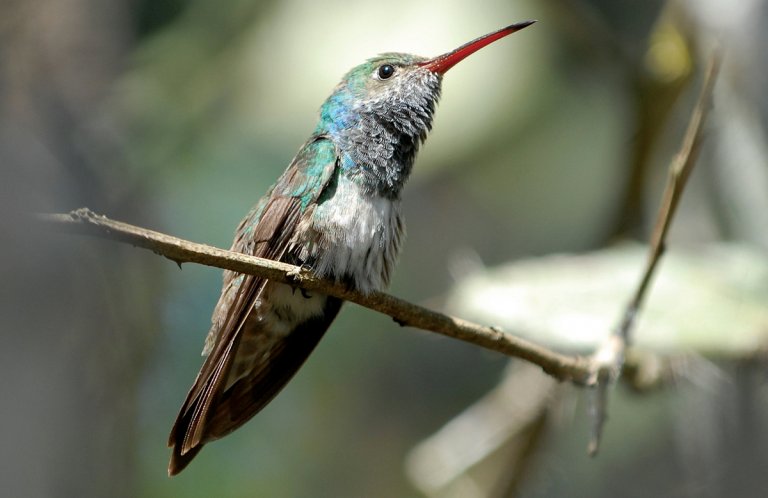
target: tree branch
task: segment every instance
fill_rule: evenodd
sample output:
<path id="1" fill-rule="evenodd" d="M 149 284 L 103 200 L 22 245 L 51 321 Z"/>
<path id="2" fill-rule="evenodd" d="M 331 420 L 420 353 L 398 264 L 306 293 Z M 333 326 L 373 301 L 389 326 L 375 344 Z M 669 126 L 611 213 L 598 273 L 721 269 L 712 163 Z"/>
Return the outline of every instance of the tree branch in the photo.
<path id="1" fill-rule="evenodd" d="M 82 208 L 67 214 L 53 214 L 41 215 L 41 219 L 65 232 L 89 235 L 119 241 L 150 250 L 179 264 L 187 262 L 197 263 L 261 277 L 340 298 L 389 316 L 402 325 L 434 332 L 513 357 L 522 359 L 539 366 L 548 374 L 560 380 L 566 380 L 585 385 L 593 369 L 586 358 L 561 354 L 495 328 L 481 325 L 434 311 L 381 292 L 362 294 L 350 289 L 344 285 L 315 277 L 311 272 L 296 266 L 243 254 L 185 240 L 97 215 L 88 209 Z"/>
<path id="2" fill-rule="evenodd" d="M 590 406 L 592 421 L 592 433 L 588 449 L 589 455 L 595 455 L 598 450 L 603 429 L 607 416 L 607 389 L 620 375 L 624 363 L 626 349 L 631 342 L 635 321 L 649 288 L 653 276 L 665 249 L 666 239 L 673 218 L 691 172 L 696 162 L 703 138 L 703 127 L 712 103 L 712 94 L 719 70 L 721 59 L 719 53 L 715 53 L 709 60 L 704 82 L 690 120 L 680 149 L 671 162 L 665 187 L 650 243 L 647 263 L 636 288 L 625 310 L 620 323 L 614 332 L 592 356 L 590 364 L 594 367 L 593 374 L 588 383 L 596 387 Z"/>
<path id="3" fill-rule="evenodd" d="M 551 376 L 559 380 L 595 387 L 591 410 L 593 424 L 589 452 L 596 455 L 606 418 L 607 406 L 607 390 L 621 373 L 636 318 L 664 249 L 666 237 L 687 180 L 694 165 L 702 140 L 702 129 L 710 106 L 713 87 L 721 62 L 717 53 L 710 61 L 703 87 L 689 124 L 681 149 L 671 163 L 668 178 L 651 241 L 647 264 L 619 325 L 600 347 L 589 357 L 565 355 L 499 330 L 436 312 L 381 292 L 362 294 L 350 289 L 345 285 L 315 277 L 310 271 L 292 265 L 225 250 L 185 240 L 100 216 L 85 208 L 66 214 L 41 215 L 41 219 L 65 232 L 83 234 L 120 241 L 151 250 L 177 263 L 192 262 L 256 276 L 337 297 L 390 316 L 399 324 L 434 332 L 535 364 Z"/>
<path id="4" fill-rule="evenodd" d="M 669 167 L 668 176 L 653 232 L 649 250 L 648 260 L 640 282 L 626 310 L 618 331 L 625 341 L 629 342 L 635 318 L 648 290 L 649 284 L 665 249 L 667 234 L 691 172 L 696 162 L 703 139 L 703 127 L 711 107 L 712 94 L 720 65 L 720 57 L 716 53 L 709 61 L 704 83 L 687 128 L 681 148 L 672 161 Z"/>

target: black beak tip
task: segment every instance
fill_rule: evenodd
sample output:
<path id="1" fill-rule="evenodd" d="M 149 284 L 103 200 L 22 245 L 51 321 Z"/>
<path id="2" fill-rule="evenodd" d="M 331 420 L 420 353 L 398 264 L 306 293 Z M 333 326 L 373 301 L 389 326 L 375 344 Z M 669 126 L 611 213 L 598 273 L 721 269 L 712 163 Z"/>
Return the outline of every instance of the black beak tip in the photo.
<path id="1" fill-rule="evenodd" d="M 526 21 L 520 22 L 509 26 L 508 28 L 512 28 L 516 30 L 520 30 L 525 28 L 539 21 L 537 20 L 528 20 Z"/>

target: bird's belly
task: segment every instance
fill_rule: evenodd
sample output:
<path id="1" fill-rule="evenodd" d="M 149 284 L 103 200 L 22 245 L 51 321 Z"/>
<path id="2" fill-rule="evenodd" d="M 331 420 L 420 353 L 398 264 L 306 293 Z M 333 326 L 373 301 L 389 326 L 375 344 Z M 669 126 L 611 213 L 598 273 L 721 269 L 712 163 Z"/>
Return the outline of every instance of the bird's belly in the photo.
<path id="1" fill-rule="evenodd" d="M 269 329 L 271 334 L 277 337 L 287 335 L 298 325 L 323 313 L 327 297 L 322 294 L 307 291 L 279 283 L 269 282 L 265 287 L 263 294 L 254 306 L 256 313 L 252 313 L 249 319 L 254 319 L 260 322 L 260 327 Z"/>
<path id="2" fill-rule="evenodd" d="M 300 259 L 310 265 L 318 276 L 350 281 L 357 290 L 368 292 L 386 287 L 398 255 L 403 231 L 403 226 L 399 210 L 399 202 L 373 195 L 363 193 L 358 185 L 342 176 L 338 181 L 334 194 L 316 207 L 308 219 L 297 246 L 301 247 Z"/>
<path id="3" fill-rule="evenodd" d="M 254 309 L 248 316 L 244 324 L 237 352 L 228 376 L 227 389 L 240 380 L 255 372 L 265 371 L 283 346 L 287 336 L 302 324 L 324 314 L 328 297 L 319 293 L 306 291 L 280 283 L 267 282 L 259 299 L 254 303 Z"/>

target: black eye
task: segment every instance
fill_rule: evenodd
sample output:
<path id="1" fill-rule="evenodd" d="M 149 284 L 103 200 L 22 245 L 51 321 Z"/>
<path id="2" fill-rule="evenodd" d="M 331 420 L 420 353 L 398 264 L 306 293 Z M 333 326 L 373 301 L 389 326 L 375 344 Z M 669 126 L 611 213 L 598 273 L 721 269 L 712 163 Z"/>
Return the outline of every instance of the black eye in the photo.
<path id="1" fill-rule="evenodd" d="M 383 80 L 390 78 L 394 74 L 395 70 L 394 66 L 389 64 L 384 64 L 378 68 L 378 77 Z"/>

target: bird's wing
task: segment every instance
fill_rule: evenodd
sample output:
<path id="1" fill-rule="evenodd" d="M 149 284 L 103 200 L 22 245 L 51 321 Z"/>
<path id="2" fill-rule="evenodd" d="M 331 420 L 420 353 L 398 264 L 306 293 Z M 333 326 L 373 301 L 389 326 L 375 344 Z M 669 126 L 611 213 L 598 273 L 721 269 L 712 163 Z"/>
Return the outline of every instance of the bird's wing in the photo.
<path id="1" fill-rule="evenodd" d="M 224 278 L 224 287 L 212 319 L 213 326 L 206 342 L 207 357 L 180 411 L 170 435 L 168 444 L 175 449 L 168 472 L 175 473 L 181 470 L 196 452 L 192 450 L 204 443 L 205 427 L 211 407 L 224 389 L 245 321 L 264 287 L 266 279 L 226 271 Z M 285 253 L 294 235 L 301 216 L 311 204 L 315 202 L 329 183 L 337 164 L 336 148 L 331 141 L 320 137 L 315 137 L 303 146 L 290 165 L 267 194 L 243 220 L 239 227 L 231 250 L 278 261 Z M 187 458 L 182 457 L 191 452 Z"/>

